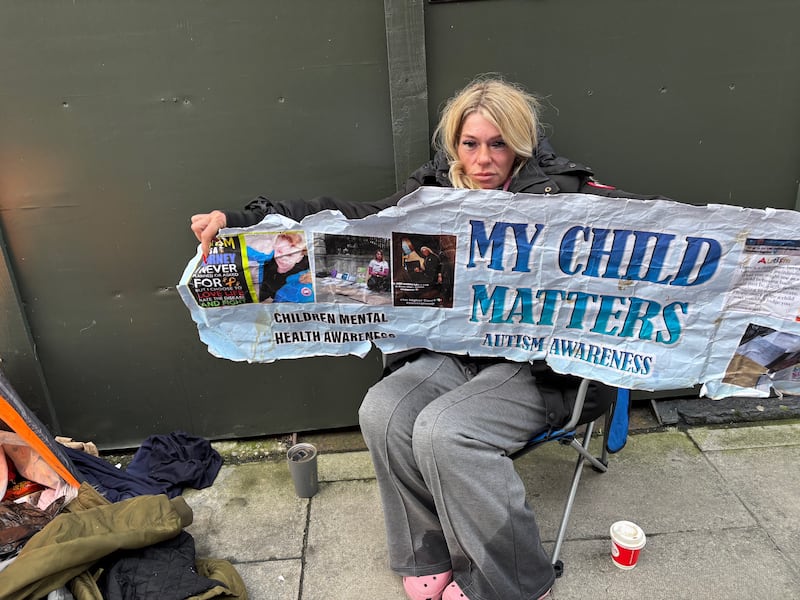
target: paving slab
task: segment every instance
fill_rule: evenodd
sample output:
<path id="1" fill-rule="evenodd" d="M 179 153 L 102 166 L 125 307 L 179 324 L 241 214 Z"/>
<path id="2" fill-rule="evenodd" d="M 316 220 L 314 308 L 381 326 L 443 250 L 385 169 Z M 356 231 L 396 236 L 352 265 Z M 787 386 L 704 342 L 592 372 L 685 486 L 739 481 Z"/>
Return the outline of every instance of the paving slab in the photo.
<path id="1" fill-rule="evenodd" d="M 382 512 L 376 481 L 345 481 L 322 484 L 319 494 L 312 498 L 301 600 L 361 600 L 365 598 L 387 600 L 404 598 L 401 579 L 390 571 Z"/>
<path id="2" fill-rule="evenodd" d="M 562 555 L 566 572 L 554 587 L 553 600 L 593 597 L 636 600 L 678 598 L 705 599 L 800 598 L 800 476 L 800 439 L 797 422 L 730 428 L 674 429 L 630 435 L 626 448 L 610 458 L 610 472 L 601 475 L 585 467 Z M 400 578 L 390 571 L 380 501 L 369 456 L 355 437 L 346 444 L 355 451 L 344 451 L 335 443 L 318 439 L 320 490 L 312 499 L 296 498 L 284 458 L 224 466 L 212 487 L 183 493 L 196 518 L 187 530 L 195 537 L 198 555 L 229 559 L 240 572 L 251 599 L 292 600 L 405 600 Z M 574 450 L 550 443 L 517 460 L 515 465 L 525 483 L 547 546 L 552 547 L 574 466 Z M 625 518 L 638 522 L 649 536 L 639 565 L 632 571 L 620 571 L 611 562 L 608 528 L 613 521 Z"/>
<path id="3" fill-rule="evenodd" d="M 369 454 L 365 451 L 354 452 L 323 454 L 318 455 L 318 473 L 320 481 L 340 481 L 366 479 L 375 479 L 375 472 Z"/>
<path id="4" fill-rule="evenodd" d="M 647 534 L 754 526 L 756 521 L 716 470 L 683 432 L 668 431 L 630 436 L 626 447 L 620 452 L 610 456 L 608 473 L 600 474 L 586 466 L 573 509 L 567 539 L 607 538 L 610 525 L 617 520 L 630 520 L 639 524 Z M 544 541 L 555 539 L 573 471 L 575 451 L 557 444 L 548 444 L 517 460 L 517 469 L 526 485 L 530 504 L 535 509 Z M 599 449 L 600 440 L 593 440 L 594 447 Z"/>
<path id="5" fill-rule="evenodd" d="M 690 429 L 686 432 L 702 451 L 727 450 L 749 448 L 759 448 L 800 445 L 800 422 L 788 422 L 783 424 L 714 428 L 703 427 Z"/>
<path id="6" fill-rule="evenodd" d="M 236 564 L 235 568 L 242 578 L 248 593 L 248 599 L 253 600 L 296 600 L 300 597 L 299 592 L 301 583 L 302 563 L 301 559 L 288 559 L 284 560 L 266 561 Z"/>
<path id="7" fill-rule="evenodd" d="M 225 559 L 235 563 L 282 559 L 298 559 L 302 557 L 304 534 L 306 528 L 309 500 L 297 498 L 285 463 L 267 461 L 235 465 L 223 465 L 212 487 L 201 490 L 185 490 L 184 496 L 194 513 L 194 522 L 186 529 L 195 539 L 198 555 Z"/>
<path id="8" fill-rule="evenodd" d="M 600 540 L 567 542 L 564 547 L 565 572 L 553 588 L 553 600 L 567 600 L 592 597 L 619 600 L 666 600 L 683 599 L 716 600 L 786 599 L 798 597 L 800 578 L 766 533 L 758 527 L 662 534 L 650 536 L 635 568 L 629 571 L 621 570 L 612 564 L 610 556 L 610 542 Z"/>
<path id="9" fill-rule="evenodd" d="M 708 459 L 728 482 L 762 527 L 769 532 L 778 547 L 800 572 L 800 445 L 707 452 Z M 795 597 L 800 597 L 799 590 Z"/>

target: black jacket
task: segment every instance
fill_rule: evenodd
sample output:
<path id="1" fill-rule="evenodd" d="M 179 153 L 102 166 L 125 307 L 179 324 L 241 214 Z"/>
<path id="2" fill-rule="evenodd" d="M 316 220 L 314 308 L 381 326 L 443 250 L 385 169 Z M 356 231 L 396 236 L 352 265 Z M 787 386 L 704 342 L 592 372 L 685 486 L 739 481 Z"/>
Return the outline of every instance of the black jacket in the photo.
<path id="1" fill-rule="evenodd" d="M 246 227 L 258 223 L 268 214 L 281 214 L 298 221 L 311 214 L 328 209 L 341 211 L 347 218 L 354 219 L 361 218 L 397 204 L 400 199 L 422 186 L 453 187 L 448 175 L 449 165 L 443 153 L 437 153 L 433 159 L 413 172 L 401 190 L 386 198 L 375 202 L 343 201 L 326 195 L 309 200 L 278 201 L 260 195 L 252 201 L 241 211 L 224 211 L 228 227 Z M 534 194 L 589 193 L 602 196 L 643 199 L 655 199 L 661 197 L 636 195 L 597 183 L 590 168 L 566 158 L 557 156 L 547 138 L 542 138 L 534 157 L 526 163 L 518 175 L 512 178 L 509 188 L 509 192 Z"/>
<path id="2" fill-rule="evenodd" d="M 311 214 L 328 209 L 341 211 L 348 219 L 361 218 L 397 204 L 400 199 L 422 186 L 453 187 L 448 174 L 449 166 L 445 156 L 439 151 L 433 159 L 413 172 L 401 190 L 389 197 L 375 202 L 362 202 L 344 201 L 325 196 L 310 200 L 278 201 L 262 196 L 257 197 L 241 211 L 224 211 L 228 227 L 244 227 L 256 224 L 269 214 L 281 214 L 298 221 Z M 545 136 L 540 141 L 535 154 L 511 180 L 508 191 L 515 193 L 548 194 L 571 193 L 584 193 L 610 197 L 642 199 L 657 199 L 662 197 L 633 194 L 597 183 L 590 168 L 567 158 L 558 156 Z M 547 425 L 557 429 L 569 419 L 580 379 L 576 377 L 554 373 L 543 361 L 537 361 L 530 365 L 547 408 Z M 582 422 L 587 422 L 602 414 L 615 396 L 615 391 L 607 386 L 592 383 L 584 407 Z M 409 351 L 386 356 L 387 372 L 394 371 L 420 351 Z"/>

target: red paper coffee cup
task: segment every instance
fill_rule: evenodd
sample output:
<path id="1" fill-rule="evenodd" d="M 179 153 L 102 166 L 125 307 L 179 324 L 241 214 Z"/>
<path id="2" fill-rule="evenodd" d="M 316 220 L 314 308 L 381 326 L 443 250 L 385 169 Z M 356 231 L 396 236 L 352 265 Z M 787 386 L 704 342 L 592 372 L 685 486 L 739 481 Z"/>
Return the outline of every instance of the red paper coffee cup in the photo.
<path id="1" fill-rule="evenodd" d="M 642 529 L 637 525 L 629 521 L 618 521 L 611 526 L 610 530 L 612 545 L 611 553 L 614 564 L 621 569 L 631 569 L 636 566 L 641 549 L 646 545 L 646 537 Z"/>

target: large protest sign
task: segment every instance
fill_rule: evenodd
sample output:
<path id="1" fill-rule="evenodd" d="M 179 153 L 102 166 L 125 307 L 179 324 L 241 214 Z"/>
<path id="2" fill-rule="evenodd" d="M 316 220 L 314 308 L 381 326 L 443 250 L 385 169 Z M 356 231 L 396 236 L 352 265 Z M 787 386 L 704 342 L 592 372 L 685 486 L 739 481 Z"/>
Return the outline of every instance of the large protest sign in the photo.
<path id="1" fill-rule="evenodd" d="M 749 209 L 723 205 L 695 206 L 666 201 L 644 201 L 571 194 L 544 196 L 493 191 L 422 188 L 393 207 L 361 220 L 347 220 L 339 212 L 324 211 L 297 223 L 275 214 L 251 228 L 222 230 L 205 262 L 199 252 L 187 265 L 178 288 L 211 354 L 231 360 L 257 362 L 312 356 L 365 355 L 373 344 L 388 353 L 418 348 L 519 361 L 546 360 L 554 369 L 632 389 L 677 389 L 703 383 L 706 396 L 768 395 L 771 389 L 792 394 L 800 391 L 800 216 L 794 211 Z"/>

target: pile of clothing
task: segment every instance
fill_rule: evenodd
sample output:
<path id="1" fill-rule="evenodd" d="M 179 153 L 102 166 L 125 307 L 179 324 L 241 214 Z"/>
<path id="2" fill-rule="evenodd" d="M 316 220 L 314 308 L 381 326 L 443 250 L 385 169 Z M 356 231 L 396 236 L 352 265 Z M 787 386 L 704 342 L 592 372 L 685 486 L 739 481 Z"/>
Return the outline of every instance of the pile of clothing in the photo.
<path id="1" fill-rule="evenodd" d="M 247 600 L 247 594 L 240 576 L 227 560 L 196 558 L 194 540 L 184 529 L 192 522 L 192 510 L 181 495 L 184 488 L 202 489 L 212 484 L 223 461 L 207 440 L 181 432 L 149 437 L 137 451 L 127 469 L 117 468 L 99 456 L 93 445 L 61 439 L 77 486 L 57 475 L 40 456 L 12 431 L 0 432 L 0 599 L 9 600 L 47 599 L 52 600 L 136 600 L 145 599 L 174 600 L 224 598 Z"/>

